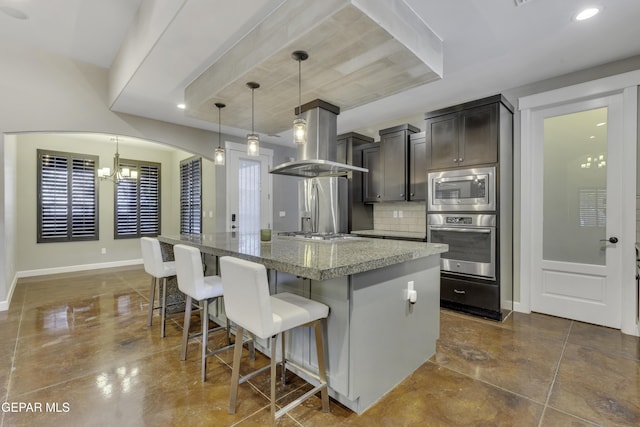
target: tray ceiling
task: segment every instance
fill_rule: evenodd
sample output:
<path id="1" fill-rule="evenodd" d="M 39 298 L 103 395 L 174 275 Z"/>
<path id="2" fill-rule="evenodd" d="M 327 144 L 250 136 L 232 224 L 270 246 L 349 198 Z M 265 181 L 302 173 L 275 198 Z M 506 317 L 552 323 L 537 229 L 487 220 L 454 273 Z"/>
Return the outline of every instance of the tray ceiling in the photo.
<path id="1" fill-rule="evenodd" d="M 247 129 L 251 127 L 251 91 L 245 84 L 251 81 L 259 83 L 261 88 L 255 90 L 255 130 L 260 133 L 275 134 L 290 128 L 298 102 L 298 63 L 290 55 L 295 50 L 306 50 L 310 58 L 302 62 L 302 104 L 318 98 L 338 106 L 344 111 L 442 78 L 442 42 L 403 2 L 392 2 L 397 8 L 392 15 L 388 12 L 388 1 L 376 0 L 358 1 L 335 0 L 319 2 L 311 0 L 289 0 L 280 7 L 188 86 L 185 91 L 186 113 L 195 118 L 217 122 L 216 101 L 228 105 L 222 112 L 222 122 L 228 126 Z"/>

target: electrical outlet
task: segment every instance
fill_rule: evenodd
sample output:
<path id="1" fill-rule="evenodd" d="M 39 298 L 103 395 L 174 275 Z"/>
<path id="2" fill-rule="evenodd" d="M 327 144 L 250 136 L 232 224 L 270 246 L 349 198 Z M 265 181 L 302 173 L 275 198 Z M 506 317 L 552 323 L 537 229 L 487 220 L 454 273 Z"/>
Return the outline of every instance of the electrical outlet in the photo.
<path id="1" fill-rule="evenodd" d="M 105 248 L 101 248 L 101 254 L 103 254 L 103 255 L 107 253 L 107 249 Z"/>
<path id="2" fill-rule="evenodd" d="M 403 211 L 401 210 L 399 211 L 398 212 L 398 218 L 403 218 Z"/>
<path id="3" fill-rule="evenodd" d="M 399 211 L 395 210 L 393 212 L 393 218 L 398 218 L 398 212 Z"/>
<path id="4" fill-rule="evenodd" d="M 279 211 L 279 217 L 285 217 L 286 215 L 286 211 Z"/>

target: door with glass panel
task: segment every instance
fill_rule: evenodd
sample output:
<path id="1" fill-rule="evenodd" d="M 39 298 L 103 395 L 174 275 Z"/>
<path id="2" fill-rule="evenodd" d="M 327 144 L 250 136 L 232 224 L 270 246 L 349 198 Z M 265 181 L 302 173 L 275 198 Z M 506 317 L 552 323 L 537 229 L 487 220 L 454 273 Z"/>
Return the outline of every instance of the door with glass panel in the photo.
<path id="1" fill-rule="evenodd" d="M 621 321 L 621 255 L 619 240 L 621 231 L 621 183 L 624 175 L 621 166 L 622 108 L 621 94 L 549 108 L 534 112 L 532 117 L 535 171 L 540 171 L 533 184 L 532 220 L 534 233 L 531 308 L 535 311 L 602 325 L 619 328 Z"/>
<path id="2" fill-rule="evenodd" d="M 240 231 L 244 233 L 257 233 L 262 228 L 270 228 L 272 223 L 271 180 L 268 172 L 271 164 L 272 150 L 262 148 L 259 156 L 248 156 L 244 144 L 227 143 L 227 170 L 226 174 L 227 184 L 227 214 L 226 227 L 227 231 Z"/>

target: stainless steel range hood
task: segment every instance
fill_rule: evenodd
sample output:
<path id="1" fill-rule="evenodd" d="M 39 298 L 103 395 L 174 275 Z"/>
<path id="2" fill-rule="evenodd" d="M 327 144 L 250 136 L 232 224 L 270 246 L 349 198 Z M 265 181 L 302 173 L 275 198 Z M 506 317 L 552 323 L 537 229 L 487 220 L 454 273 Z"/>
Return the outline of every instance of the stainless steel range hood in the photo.
<path id="1" fill-rule="evenodd" d="M 269 173 L 302 177 L 344 176 L 353 171 L 360 172 L 368 172 L 368 169 L 337 162 L 338 149 L 337 144 L 337 116 L 340 111 L 338 107 L 318 99 L 302 105 L 302 114 L 307 123 L 307 130 L 308 134 L 307 143 L 298 145 L 298 160 L 281 164 L 271 169 Z"/>

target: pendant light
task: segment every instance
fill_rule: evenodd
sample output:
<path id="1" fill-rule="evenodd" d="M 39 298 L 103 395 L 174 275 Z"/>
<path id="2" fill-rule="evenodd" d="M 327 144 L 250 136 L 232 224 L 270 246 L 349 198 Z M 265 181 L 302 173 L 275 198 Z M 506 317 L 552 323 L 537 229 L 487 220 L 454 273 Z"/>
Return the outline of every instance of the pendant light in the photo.
<path id="1" fill-rule="evenodd" d="M 214 157 L 214 164 L 220 166 L 225 166 L 225 150 L 221 146 L 221 109 L 227 106 L 222 103 L 215 103 L 215 105 L 218 109 L 218 114 L 219 118 L 218 121 L 219 125 L 218 138 L 218 146 L 215 150 Z"/>
<path id="2" fill-rule="evenodd" d="M 298 79 L 299 93 L 299 106 L 297 112 L 299 113 L 293 123 L 293 130 L 294 142 L 297 144 L 305 144 L 307 141 L 307 125 L 306 120 L 302 119 L 301 102 L 301 62 L 308 59 L 308 53 L 305 51 L 294 51 L 292 54 L 292 58 L 298 61 L 299 67 Z"/>
<path id="3" fill-rule="evenodd" d="M 254 131 L 254 90 L 260 87 L 259 83 L 253 82 L 249 82 L 245 85 L 251 89 L 252 103 L 251 109 L 252 119 L 251 134 L 247 134 L 247 154 L 250 156 L 259 156 L 259 137 Z"/>

